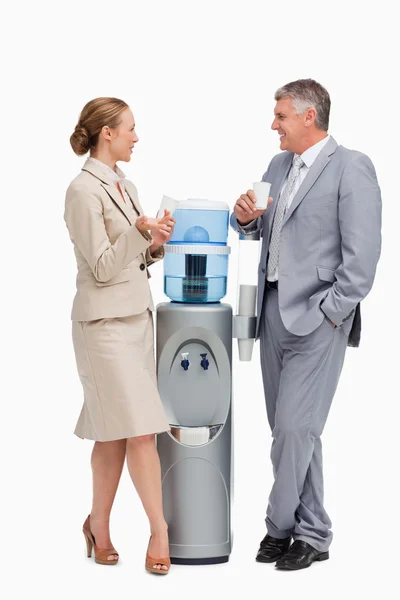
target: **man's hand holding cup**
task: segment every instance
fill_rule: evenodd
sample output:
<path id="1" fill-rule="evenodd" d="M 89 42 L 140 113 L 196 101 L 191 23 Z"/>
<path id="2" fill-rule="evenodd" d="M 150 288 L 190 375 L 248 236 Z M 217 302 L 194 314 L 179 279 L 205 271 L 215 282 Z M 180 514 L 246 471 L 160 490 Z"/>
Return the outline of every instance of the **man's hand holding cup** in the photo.
<path id="1" fill-rule="evenodd" d="M 241 195 L 234 206 L 234 213 L 240 225 L 245 225 L 256 219 L 264 214 L 268 207 L 273 201 L 271 197 L 268 197 L 270 183 L 264 182 L 258 182 L 253 185 L 256 190 L 249 190 L 244 194 Z M 264 186 L 259 184 L 266 184 Z"/>

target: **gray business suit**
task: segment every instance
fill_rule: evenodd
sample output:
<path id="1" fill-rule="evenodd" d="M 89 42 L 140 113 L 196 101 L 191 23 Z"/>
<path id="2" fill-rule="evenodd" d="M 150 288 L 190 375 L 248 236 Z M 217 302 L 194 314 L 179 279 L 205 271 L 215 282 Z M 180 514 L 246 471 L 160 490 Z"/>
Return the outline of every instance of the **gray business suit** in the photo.
<path id="1" fill-rule="evenodd" d="M 291 168 L 293 153 L 283 152 L 273 158 L 262 180 L 272 183 L 270 194 L 274 201 L 261 218 L 243 229 L 232 214 L 231 226 L 242 234 L 261 229 L 262 238 L 257 301 L 257 335 L 260 339 L 260 351 L 268 418 L 272 431 L 273 441 L 271 455 L 275 479 L 269 500 L 266 522 L 268 531 L 272 537 L 302 539 L 321 551 L 327 551 L 332 537 L 330 520 L 323 507 L 323 489 L 321 436 L 339 378 L 347 345 L 359 345 L 361 325 L 359 304 L 372 287 L 381 246 L 381 198 L 374 168 L 369 158 L 361 153 L 339 146 L 331 137 L 313 163 L 287 211 L 282 225 L 278 269 L 279 275 L 278 290 L 270 289 L 266 281 L 266 267 L 273 220 L 279 194 Z"/>

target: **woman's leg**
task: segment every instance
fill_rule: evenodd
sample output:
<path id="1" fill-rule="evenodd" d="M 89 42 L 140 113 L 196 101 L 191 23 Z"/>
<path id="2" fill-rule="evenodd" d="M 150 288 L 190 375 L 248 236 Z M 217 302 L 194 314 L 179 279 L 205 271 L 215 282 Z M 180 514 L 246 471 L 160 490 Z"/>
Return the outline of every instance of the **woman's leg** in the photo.
<path id="1" fill-rule="evenodd" d="M 95 442 L 92 453 L 91 460 L 91 464 L 93 476 L 93 502 L 90 517 L 90 526 L 98 548 L 110 548 L 112 545 L 110 537 L 109 526 L 110 514 L 119 482 L 124 463 L 126 452 L 126 439 L 106 442 Z M 107 559 L 112 560 L 117 557 L 111 554 Z"/>
<path id="2" fill-rule="evenodd" d="M 127 439 L 127 464 L 130 475 L 144 508 L 149 520 L 151 535 L 151 539 L 149 549 L 149 555 L 156 557 L 169 557 L 168 532 L 168 528 L 164 517 L 162 503 L 161 471 L 159 458 L 155 442 L 155 434 L 131 438 Z M 158 564 L 156 568 L 167 570 L 167 567 Z"/>

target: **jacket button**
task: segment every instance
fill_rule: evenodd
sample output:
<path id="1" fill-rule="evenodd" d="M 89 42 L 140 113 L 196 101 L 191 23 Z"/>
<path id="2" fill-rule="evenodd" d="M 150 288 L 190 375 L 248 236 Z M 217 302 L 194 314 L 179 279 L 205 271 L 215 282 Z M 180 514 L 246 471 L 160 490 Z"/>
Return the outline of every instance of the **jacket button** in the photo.
<path id="1" fill-rule="evenodd" d="M 142 262 L 142 264 L 140 264 L 140 270 L 143 271 L 145 270 L 145 266 Z"/>

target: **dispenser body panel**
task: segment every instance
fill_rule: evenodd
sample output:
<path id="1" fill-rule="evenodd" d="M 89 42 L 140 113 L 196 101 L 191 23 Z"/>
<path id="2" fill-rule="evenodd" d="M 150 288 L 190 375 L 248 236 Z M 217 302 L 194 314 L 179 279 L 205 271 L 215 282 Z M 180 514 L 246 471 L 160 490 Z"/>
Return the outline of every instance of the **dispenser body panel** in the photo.
<path id="1" fill-rule="evenodd" d="M 232 357 L 232 308 L 225 304 L 186 304 L 164 303 L 157 307 L 157 375 L 160 394 L 172 431 L 157 435 L 157 444 L 161 463 L 164 513 L 169 527 L 171 561 L 185 563 L 199 563 L 222 562 L 228 559 L 232 548 L 231 519 L 232 466 L 232 383 L 231 367 Z"/>

